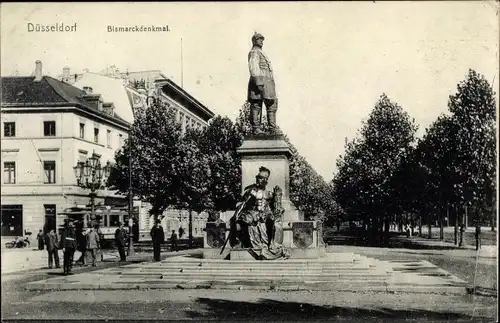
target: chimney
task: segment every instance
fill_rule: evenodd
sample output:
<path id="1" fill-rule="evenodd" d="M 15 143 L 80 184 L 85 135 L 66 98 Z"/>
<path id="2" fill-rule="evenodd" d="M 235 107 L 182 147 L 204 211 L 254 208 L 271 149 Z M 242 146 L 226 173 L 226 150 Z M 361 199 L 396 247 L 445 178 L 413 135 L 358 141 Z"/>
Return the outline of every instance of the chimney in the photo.
<path id="1" fill-rule="evenodd" d="M 42 62 L 39 60 L 38 59 L 35 63 L 36 67 L 35 68 L 35 77 L 34 81 L 38 82 L 41 81 L 43 75 L 42 74 Z"/>
<path id="2" fill-rule="evenodd" d="M 93 94 L 93 90 L 92 87 L 88 86 L 84 86 L 83 89 L 83 90 L 87 96 L 88 95 Z"/>
<path id="3" fill-rule="evenodd" d="M 70 68 L 68 67 L 64 67 L 63 70 L 62 81 L 65 82 L 69 82 L 70 74 Z"/>

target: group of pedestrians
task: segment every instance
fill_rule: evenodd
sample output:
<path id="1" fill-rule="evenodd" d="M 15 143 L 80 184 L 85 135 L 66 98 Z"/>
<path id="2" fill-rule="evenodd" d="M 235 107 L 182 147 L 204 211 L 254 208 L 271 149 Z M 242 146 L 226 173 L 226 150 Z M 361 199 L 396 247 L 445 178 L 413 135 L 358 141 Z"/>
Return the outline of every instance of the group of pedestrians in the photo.
<path id="1" fill-rule="evenodd" d="M 46 248 L 48 255 L 48 267 L 53 268 L 54 263 L 56 268 L 60 268 L 60 261 L 58 251 L 63 249 L 63 273 L 66 275 L 71 275 L 74 261 L 74 255 L 77 250 L 81 252 L 81 257 L 75 262 L 87 267 L 87 256 L 91 256 L 92 266 L 96 266 L 96 262 L 101 240 L 100 238 L 99 229 L 97 225 L 87 231 L 83 230 L 81 223 L 76 223 L 66 220 L 60 238 L 53 228 L 45 235 L 40 231 L 37 237 L 38 241 L 39 250 Z M 157 220 L 154 227 L 150 230 L 153 246 L 154 261 L 161 261 L 161 250 L 162 246 L 165 242 L 165 234 L 161 224 L 161 220 Z M 119 226 L 115 233 L 115 244 L 118 250 L 121 262 L 125 262 L 127 256 L 125 250 L 129 237 L 124 228 L 123 223 L 119 223 Z M 178 235 L 173 229 L 170 237 L 171 247 L 171 251 L 178 251 Z M 181 228 L 178 232 L 181 234 Z"/>
<path id="2" fill-rule="evenodd" d="M 52 229 L 45 235 L 39 233 L 37 238 L 38 240 L 39 249 L 42 250 L 46 248 L 48 255 L 48 268 L 53 268 L 54 264 L 56 268 L 60 268 L 59 250 L 63 249 L 63 273 L 66 275 L 71 275 L 74 261 L 74 255 L 76 250 L 82 252 L 82 256 L 76 262 L 86 266 L 86 256 L 91 254 L 92 260 L 92 266 L 96 266 L 97 255 L 100 247 L 100 239 L 98 226 L 95 226 L 87 232 L 75 228 L 75 224 L 68 220 L 65 222 L 60 238 L 54 229 Z"/>

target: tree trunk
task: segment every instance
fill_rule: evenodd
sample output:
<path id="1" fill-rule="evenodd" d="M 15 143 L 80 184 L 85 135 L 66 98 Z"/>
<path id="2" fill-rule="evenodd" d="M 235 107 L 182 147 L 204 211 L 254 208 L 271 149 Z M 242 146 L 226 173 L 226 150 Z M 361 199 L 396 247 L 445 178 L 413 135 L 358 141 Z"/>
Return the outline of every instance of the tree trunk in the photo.
<path id="1" fill-rule="evenodd" d="M 462 247 L 464 243 L 463 239 L 464 235 L 463 236 L 464 230 L 464 217 L 463 214 L 460 218 L 459 238 L 459 247 Z"/>
<path id="2" fill-rule="evenodd" d="M 440 241 L 443 241 L 444 240 L 444 236 L 443 221 L 443 217 L 441 211 L 439 214 L 439 227 L 440 231 L 439 236 Z"/>
<path id="3" fill-rule="evenodd" d="M 428 235 L 427 233 L 428 239 L 431 239 L 432 237 L 432 219 L 431 214 L 430 212 L 427 218 L 428 219 L 427 223 L 428 229 Z"/>
<path id="4" fill-rule="evenodd" d="M 475 228 L 475 234 L 476 246 L 476 250 L 479 250 L 480 246 L 480 228 L 481 224 L 480 219 L 479 207 L 475 206 L 473 210 L 473 216 Z"/>
<path id="5" fill-rule="evenodd" d="M 193 246 L 192 226 L 192 210 L 193 209 L 189 208 L 189 217 L 188 230 L 189 248 L 192 248 Z"/>
<path id="6" fill-rule="evenodd" d="M 468 227 L 468 206 L 465 206 L 465 215 L 464 228 L 467 229 Z"/>
<path id="7" fill-rule="evenodd" d="M 423 236 L 422 235 L 422 216 L 419 212 L 418 226 L 419 224 L 419 237 Z"/>
<path id="8" fill-rule="evenodd" d="M 459 208 L 458 204 L 456 205 L 454 205 L 455 220 L 454 233 L 454 244 L 457 245 L 458 245 L 458 236 L 459 216 Z"/>
<path id="9" fill-rule="evenodd" d="M 384 220 L 385 228 L 384 241 L 384 245 L 386 245 L 387 246 L 389 242 L 389 238 L 390 230 L 389 231 L 390 225 L 390 219 L 388 215 L 386 215 Z"/>
<path id="10" fill-rule="evenodd" d="M 495 194 L 492 194 L 492 199 L 490 217 L 490 223 L 491 231 L 494 232 L 495 232 L 495 226 L 496 212 Z"/>
<path id="11" fill-rule="evenodd" d="M 447 222 L 446 226 L 449 227 L 450 219 L 450 217 L 449 206 L 447 202 L 446 207 L 446 222 Z"/>

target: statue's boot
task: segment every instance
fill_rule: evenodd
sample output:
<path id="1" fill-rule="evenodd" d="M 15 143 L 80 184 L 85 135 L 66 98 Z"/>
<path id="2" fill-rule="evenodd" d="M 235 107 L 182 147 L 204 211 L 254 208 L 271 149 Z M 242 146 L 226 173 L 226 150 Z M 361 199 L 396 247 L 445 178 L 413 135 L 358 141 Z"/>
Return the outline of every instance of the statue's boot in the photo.
<path id="1" fill-rule="evenodd" d="M 261 115 L 259 110 L 262 109 L 258 106 L 252 105 L 251 108 L 251 120 L 252 130 L 253 134 L 258 134 L 262 133 L 261 128 Z"/>
<path id="2" fill-rule="evenodd" d="M 268 126 L 271 133 L 275 133 L 276 131 L 277 126 L 276 125 L 276 111 L 267 111 L 267 116 Z"/>

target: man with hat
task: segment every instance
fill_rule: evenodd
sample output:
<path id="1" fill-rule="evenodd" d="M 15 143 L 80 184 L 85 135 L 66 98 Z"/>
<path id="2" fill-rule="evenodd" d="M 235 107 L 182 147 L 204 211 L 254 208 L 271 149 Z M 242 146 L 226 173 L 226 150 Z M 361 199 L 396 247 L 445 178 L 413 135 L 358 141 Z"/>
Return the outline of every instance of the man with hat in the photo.
<path id="1" fill-rule="evenodd" d="M 248 55 L 248 61 L 250 76 L 248 87 L 247 99 L 250 104 L 250 121 L 253 133 L 257 134 L 261 133 L 261 122 L 262 104 L 264 103 L 266 107 L 267 118 L 269 129 L 274 134 L 276 127 L 277 95 L 276 97 L 275 85 L 271 63 L 268 58 L 262 50 L 264 37 L 261 33 L 254 33 L 252 40 L 253 46 Z"/>
<path id="2" fill-rule="evenodd" d="M 150 234 L 152 239 L 154 255 L 154 260 L 156 261 L 160 261 L 161 259 L 161 245 L 165 242 L 165 238 L 164 231 L 161 225 L 161 221 L 157 219 L 155 223 L 155 226 L 151 229 Z"/>
<path id="3" fill-rule="evenodd" d="M 126 235 L 123 225 L 124 224 L 120 222 L 119 224 L 119 228 L 115 231 L 115 244 L 118 250 L 120 257 L 120 261 L 122 262 L 126 261 L 125 247 L 127 238 Z"/>

